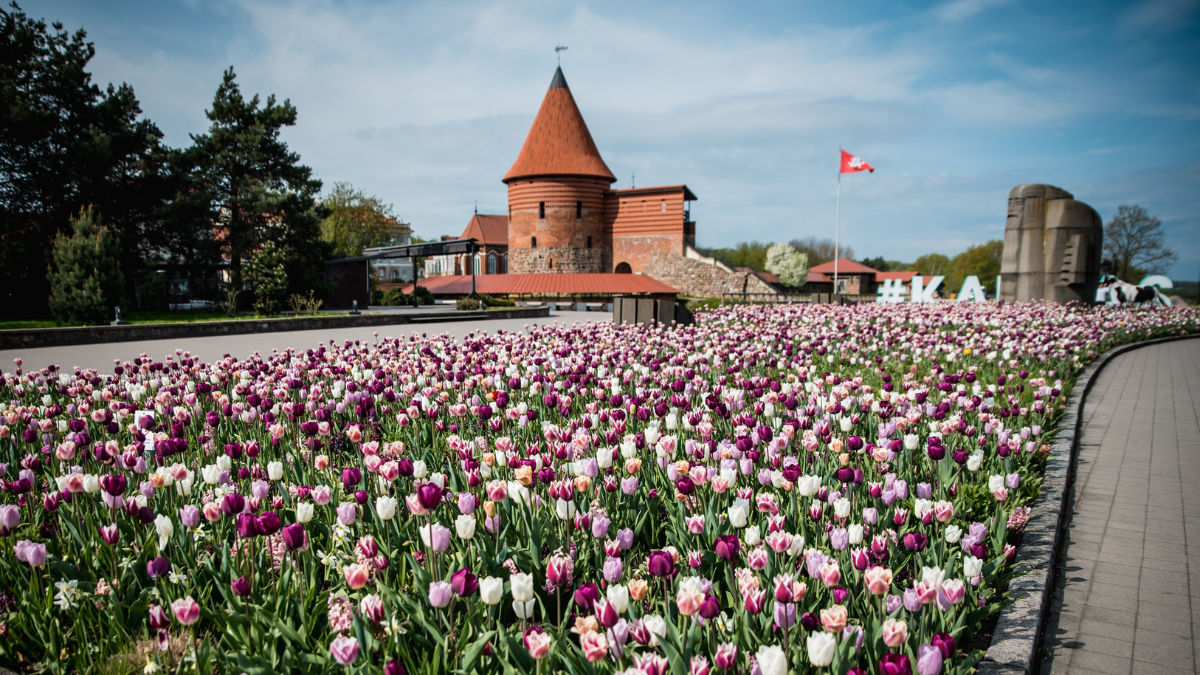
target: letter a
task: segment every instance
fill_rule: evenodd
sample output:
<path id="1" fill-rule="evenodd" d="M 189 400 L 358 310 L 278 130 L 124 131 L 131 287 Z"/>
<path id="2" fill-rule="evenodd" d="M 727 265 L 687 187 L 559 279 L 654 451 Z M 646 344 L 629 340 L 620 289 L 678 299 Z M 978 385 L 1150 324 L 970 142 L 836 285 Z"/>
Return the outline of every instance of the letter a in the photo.
<path id="1" fill-rule="evenodd" d="M 986 298 L 984 290 L 977 276 L 971 275 L 965 278 L 957 299 L 959 302 L 966 301 L 985 301 Z"/>

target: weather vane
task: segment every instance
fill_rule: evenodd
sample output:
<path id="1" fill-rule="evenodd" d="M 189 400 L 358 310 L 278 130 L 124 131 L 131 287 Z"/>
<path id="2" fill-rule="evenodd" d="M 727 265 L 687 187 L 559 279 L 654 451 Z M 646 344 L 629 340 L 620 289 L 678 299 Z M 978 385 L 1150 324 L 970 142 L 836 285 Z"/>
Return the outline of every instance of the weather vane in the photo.
<path id="1" fill-rule="evenodd" d="M 555 49 L 556 55 L 558 59 L 558 65 L 561 66 L 561 51 L 567 50 L 569 48 L 568 46 L 556 45 Z"/>

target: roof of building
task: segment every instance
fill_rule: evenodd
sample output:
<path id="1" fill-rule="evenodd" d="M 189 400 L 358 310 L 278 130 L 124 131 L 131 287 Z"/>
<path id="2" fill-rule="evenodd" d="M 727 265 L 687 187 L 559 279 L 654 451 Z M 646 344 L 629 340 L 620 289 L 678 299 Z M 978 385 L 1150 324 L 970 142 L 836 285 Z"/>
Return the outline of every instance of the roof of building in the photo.
<path id="1" fill-rule="evenodd" d="M 476 239 L 480 244 L 492 246 L 506 246 L 508 242 L 508 217 L 504 215 L 477 214 L 476 213 L 472 218 L 460 238 L 464 239 L 471 238 Z"/>
<path id="2" fill-rule="evenodd" d="M 600 177 L 614 183 L 616 179 L 603 160 L 569 89 L 562 71 L 558 68 L 517 159 L 503 179 L 505 183 L 515 179 L 542 175 L 578 175 Z"/>
<path id="3" fill-rule="evenodd" d="M 678 290 L 648 276 L 637 274 L 545 274 L 520 274 L 478 275 L 474 277 L 476 292 L 497 295 L 583 295 L 588 294 L 611 295 L 658 294 L 679 294 Z M 428 288 L 434 295 L 465 295 L 470 293 L 472 288 L 472 277 L 468 275 L 435 277 L 424 280 L 419 285 Z M 412 283 L 404 286 L 402 292 L 412 293 Z"/>
<path id="4" fill-rule="evenodd" d="M 682 184 L 677 185 L 657 186 L 638 188 L 630 188 L 610 191 L 619 196 L 626 196 L 640 194 L 651 194 L 658 193 L 683 191 L 685 201 L 695 201 L 699 199 L 690 190 L 686 185 Z"/>
<path id="5" fill-rule="evenodd" d="M 736 272 L 744 274 L 753 274 L 768 283 L 775 284 L 781 284 L 779 277 L 773 273 L 765 271 L 757 271 L 752 268 L 743 266 L 734 268 Z"/>
<path id="6" fill-rule="evenodd" d="M 832 278 L 822 273 L 810 269 L 806 279 L 806 283 L 832 283 Z"/>
<path id="7" fill-rule="evenodd" d="M 837 274 L 878 274 L 877 270 L 866 266 L 846 258 L 839 258 L 837 261 Z M 830 261 L 810 268 L 811 271 L 819 272 L 827 275 L 834 273 L 834 261 Z"/>
<path id="8" fill-rule="evenodd" d="M 912 278 L 920 273 L 916 271 L 901 271 L 899 272 L 878 272 L 875 277 L 876 281 L 880 281 L 892 279 L 897 279 L 904 283 L 911 282 Z"/>

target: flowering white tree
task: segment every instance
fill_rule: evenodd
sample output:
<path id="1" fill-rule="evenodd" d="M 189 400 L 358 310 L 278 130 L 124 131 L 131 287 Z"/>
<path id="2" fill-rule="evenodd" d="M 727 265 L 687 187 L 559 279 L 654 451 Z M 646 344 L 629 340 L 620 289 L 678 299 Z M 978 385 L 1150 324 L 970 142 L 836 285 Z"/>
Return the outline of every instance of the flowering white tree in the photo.
<path id="1" fill-rule="evenodd" d="M 806 254 L 798 251 L 790 245 L 783 242 L 779 242 L 768 249 L 766 259 L 766 269 L 779 277 L 782 284 L 791 287 L 800 287 L 806 282 L 808 271 L 808 259 Z"/>

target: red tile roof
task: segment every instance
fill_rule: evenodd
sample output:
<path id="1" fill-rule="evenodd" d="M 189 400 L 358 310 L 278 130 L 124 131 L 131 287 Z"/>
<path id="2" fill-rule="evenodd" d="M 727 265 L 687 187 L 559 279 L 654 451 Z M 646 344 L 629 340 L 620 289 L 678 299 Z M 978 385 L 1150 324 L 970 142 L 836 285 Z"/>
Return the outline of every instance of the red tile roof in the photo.
<path id="1" fill-rule="evenodd" d="M 780 283 L 779 277 L 773 273 L 765 271 L 760 272 L 755 270 L 751 267 L 734 267 L 736 272 L 744 274 L 752 274 L 769 283 L 776 284 Z"/>
<path id="2" fill-rule="evenodd" d="M 838 274 L 876 274 L 878 271 L 874 269 L 846 258 L 840 258 L 837 262 L 837 270 Z M 810 268 L 809 270 L 830 275 L 834 273 L 834 262 L 830 261 Z"/>
<path id="3" fill-rule="evenodd" d="M 496 246 L 501 245 L 506 246 L 508 242 L 508 217 L 504 215 L 475 214 L 462 234 L 460 238 L 474 238 L 481 244 Z"/>
<path id="4" fill-rule="evenodd" d="M 475 280 L 476 290 L 481 293 L 499 295 L 581 295 L 588 294 L 611 295 L 654 294 L 679 294 L 678 290 L 648 276 L 637 274 L 505 274 L 501 275 L 476 275 Z M 472 277 L 468 275 L 435 277 L 421 281 L 420 285 L 427 288 L 435 295 L 465 295 L 471 292 Z M 412 283 L 404 286 L 402 292 L 411 293 Z"/>
<path id="5" fill-rule="evenodd" d="M 669 192 L 684 192 L 684 201 L 696 201 L 698 199 L 685 184 L 676 184 L 678 185 L 657 186 L 638 188 L 629 188 L 616 190 L 612 190 L 612 193 L 622 196 L 634 194 L 651 194 Z"/>
<path id="6" fill-rule="evenodd" d="M 832 278 L 819 272 L 814 271 L 810 268 L 806 280 L 807 283 L 832 283 Z"/>
<path id="7" fill-rule="evenodd" d="M 875 279 L 877 282 L 890 279 L 897 279 L 905 283 L 911 282 L 913 277 L 919 273 L 915 271 L 902 271 L 900 272 L 877 272 Z"/>
<path id="8" fill-rule="evenodd" d="M 517 159 L 503 179 L 505 183 L 515 179 L 543 175 L 581 175 L 605 178 L 612 182 L 617 180 L 602 159 L 559 67 Z"/>

